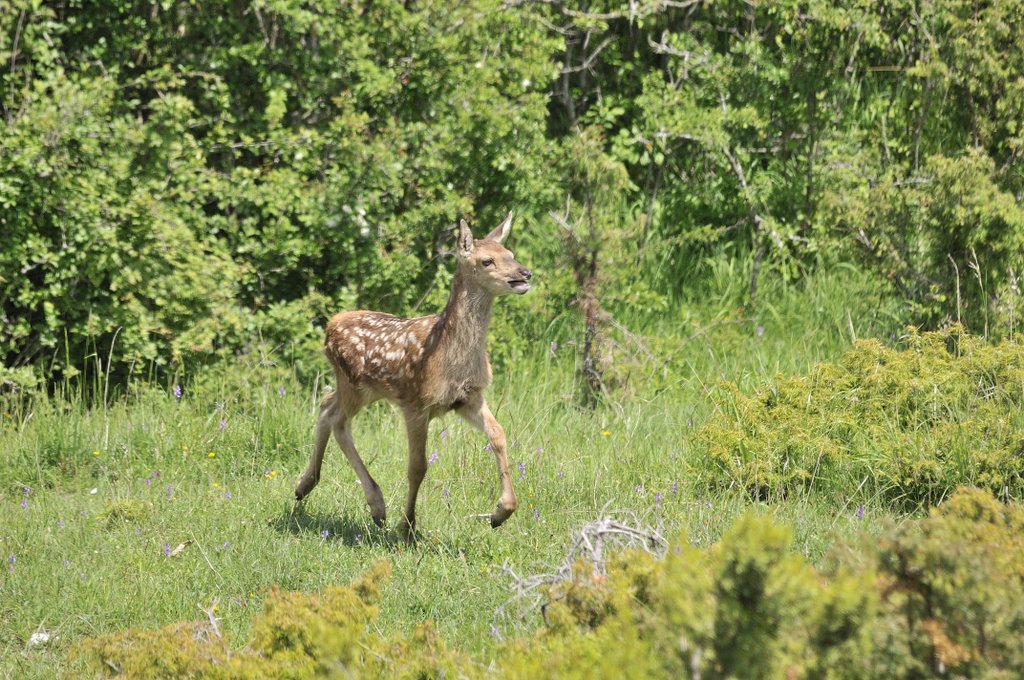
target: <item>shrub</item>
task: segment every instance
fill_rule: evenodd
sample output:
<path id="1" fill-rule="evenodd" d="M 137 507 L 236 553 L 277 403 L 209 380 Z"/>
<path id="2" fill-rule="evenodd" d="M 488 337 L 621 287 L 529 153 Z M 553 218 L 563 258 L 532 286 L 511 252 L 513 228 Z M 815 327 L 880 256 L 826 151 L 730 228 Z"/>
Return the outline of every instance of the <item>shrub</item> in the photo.
<path id="1" fill-rule="evenodd" d="M 866 491 L 907 507 L 937 503 L 959 486 L 976 486 L 1017 499 L 1024 491 L 1024 438 L 1020 433 L 1024 402 L 1024 346 L 1013 340 L 992 346 L 954 326 L 940 332 L 920 333 L 911 328 L 895 350 L 875 340 L 859 341 L 834 364 L 819 364 L 807 376 L 780 376 L 748 397 L 734 384 L 721 384 L 715 396 L 720 412 L 698 432 L 691 461 L 694 475 L 712 488 L 740 487 L 757 498 L 781 497 L 798 490 L 819 489 L 846 493 L 863 482 Z"/>
<path id="2" fill-rule="evenodd" d="M 918 678 L 945 675 L 963 678 L 1010 678 L 1024 662 L 1024 506 L 1002 504 L 984 490 L 961 490 L 923 519 L 886 529 L 881 537 L 836 547 L 820 570 L 792 551 L 790 531 L 765 518 L 743 517 L 710 549 L 698 549 L 681 540 L 662 559 L 641 551 L 624 551 L 599 564 L 582 561 L 546 589 L 545 626 L 531 638 L 508 642 L 489 660 L 474 659 L 449 649 L 428 622 L 408 636 L 383 637 L 374 630 L 375 602 L 390 569 L 382 562 L 350 586 L 328 588 L 319 594 L 288 592 L 272 587 L 254 624 L 252 642 L 236 650 L 220 634 L 215 621 L 171 624 L 159 631 L 128 631 L 83 641 L 71 653 L 99 677 L 283 677 L 630 678 Z"/>

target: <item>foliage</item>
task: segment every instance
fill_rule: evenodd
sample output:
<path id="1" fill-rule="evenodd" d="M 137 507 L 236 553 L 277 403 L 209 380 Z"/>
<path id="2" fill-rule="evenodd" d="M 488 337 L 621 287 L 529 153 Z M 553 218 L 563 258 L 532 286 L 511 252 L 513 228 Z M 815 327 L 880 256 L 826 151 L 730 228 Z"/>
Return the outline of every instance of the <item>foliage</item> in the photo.
<path id="1" fill-rule="evenodd" d="M 0 49 L 3 126 L 0 145 L 0 376 L 7 391 L 82 372 L 170 376 L 182 368 L 246 354 L 306 357 L 319 342 L 324 319 L 338 309 L 367 306 L 410 315 L 434 310 L 447 287 L 450 226 L 459 214 L 487 226 L 511 207 L 522 218 L 515 245 L 549 290 L 509 309 L 496 359 L 505 364 L 532 343 L 583 339 L 594 327 L 559 322 L 568 302 L 587 294 L 567 273 L 581 251 L 547 215 L 569 203 L 571 219 L 594 210 L 584 242 L 601 244 L 599 303 L 607 313 L 658 315 L 713 273 L 709 260 L 751 256 L 743 301 L 754 302 L 764 279 L 793 282 L 811 270 L 853 260 L 867 263 L 916 306 L 914 321 L 933 326 L 952 318 L 977 331 L 1007 336 L 1017 329 L 1024 235 L 1022 144 L 1024 8 L 1015 0 L 886 0 L 664 3 L 659 0 L 597 0 L 583 9 L 566 2 L 356 3 L 322 8 L 295 0 L 255 3 L 130 1 L 94 3 L 0 0 Z M 317 368 L 302 358 L 304 376 Z"/>
<path id="2" fill-rule="evenodd" d="M 756 498 L 776 498 L 811 488 L 828 494 L 864 488 L 866 496 L 877 495 L 907 507 L 937 503 L 959 486 L 974 485 L 1005 497 L 1020 498 L 1024 492 L 1024 468 L 1019 454 L 1024 443 L 1020 436 L 1024 389 L 1024 348 L 1017 340 L 991 345 L 955 326 L 942 331 L 923 333 L 911 328 L 900 342 L 903 348 L 889 349 L 876 340 L 859 341 L 834 364 L 819 364 L 806 376 L 779 376 L 748 397 L 733 385 L 723 383 L 715 393 L 720 412 L 697 433 L 693 473 L 712 487 L 740 487 Z"/>
<path id="3" fill-rule="evenodd" d="M 448 649 L 428 625 L 409 637 L 385 638 L 370 629 L 386 565 L 379 564 L 350 587 L 330 587 L 318 596 L 271 589 L 253 628 L 253 640 L 243 649 L 231 650 L 218 632 L 214 616 L 209 624 L 174 624 L 157 633 L 125 632 L 85 641 L 72 653 L 86 658 L 93 672 L 103 676 L 125 674 L 135 677 L 312 677 L 317 676 L 388 677 L 542 677 L 803 678 L 926 677 L 951 673 L 963 678 L 1008 677 L 1024 660 L 1020 634 L 1024 625 L 1023 508 L 1002 505 L 986 492 L 963 489 L 923 520 L 888 529 L 882 540 L 837 548 L 828 566 L 819 572 L 791 550 L 790 531 L 765 518 L 742 517 L 713 548 L 699 549 L 682 540 L 661 560 L 644 551 L 626 551 L 601 565 L 579 561 L 567 579 L 548 588 L 544 627 L 534 638 L 508 642 L 488 665 Z"/>

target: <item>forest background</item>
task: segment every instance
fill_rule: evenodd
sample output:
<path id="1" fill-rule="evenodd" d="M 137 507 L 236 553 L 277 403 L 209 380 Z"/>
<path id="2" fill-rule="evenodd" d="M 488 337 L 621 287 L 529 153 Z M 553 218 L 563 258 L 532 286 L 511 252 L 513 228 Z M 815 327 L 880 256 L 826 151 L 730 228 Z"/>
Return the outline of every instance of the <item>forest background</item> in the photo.
<path id="1" fill-rule="evenodd" d="M 103 2 L 0 0 L 0 95 L 5 132 L 0 137 L 0 381 L 9 389 L 29 389 L 92 369 L 122 381 L 131 375 L 170 380 L 180 372 L 245 355 L 274 355 L 296 365 L 305 379 L 321 367 L 316 356 L 325 319 L 337 310 L 362 307 L 409 315 L 434 312 L 446 298 L 455 219 L 467 215 L 482 233 L 511 209 L 518 215 L 514 247 L 544 285 L 496 318 L 495 360 L 500 366 L 532 344 L 584 340 L 579 310 L 593 332 L 679 316 L 725 276 L 740 317 L 753 317 L 763 285 L 796 284 L 812 273 L 852 265 L 871 276 L 873 295 L 899 303 L 901 323 L 935 327 L 956 319 L 975 332 L 1004 336 L 1016 329 L 1024 255 L 1022 144 L 1024 113 L 1024 6 L 1011 0 L 782 1 L 474 2 Z"/>

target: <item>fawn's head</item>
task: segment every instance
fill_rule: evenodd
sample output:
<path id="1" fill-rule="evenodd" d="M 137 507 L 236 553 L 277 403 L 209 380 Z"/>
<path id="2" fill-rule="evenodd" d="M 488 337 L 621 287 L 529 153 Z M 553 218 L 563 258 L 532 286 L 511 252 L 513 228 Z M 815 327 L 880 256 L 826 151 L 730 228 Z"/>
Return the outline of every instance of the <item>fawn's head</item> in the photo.
<path id="1" fill-rule="evenodd" d="M 482 239 L 476 240 L 465 220 L 460 220 L 457 253 L 459 272 L 471 283 L 492 295 L 517 294 L 524 294 L 531 288 L 529 281 L 532 277 L 532 273 L 515 260 L 513 253 L 501 245 L 511 229 L 512 212 L 492 231 Z"/>

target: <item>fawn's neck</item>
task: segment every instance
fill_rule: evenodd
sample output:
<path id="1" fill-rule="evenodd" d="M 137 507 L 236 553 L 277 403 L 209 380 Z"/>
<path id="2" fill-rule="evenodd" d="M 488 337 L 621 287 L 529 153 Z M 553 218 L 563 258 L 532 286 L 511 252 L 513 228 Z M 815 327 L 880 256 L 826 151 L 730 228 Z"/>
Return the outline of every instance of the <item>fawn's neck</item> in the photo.
<path id="1" fill-rule="evenodd" d="M 486 353 L 486 342 L 492 307 L 493 297 L 480 289 L 468 285 L 461 273 L 457 271 L 449 299 L 438 322 L 441 327 L 440 345 L 451 354 L 475 357 Z"/>

